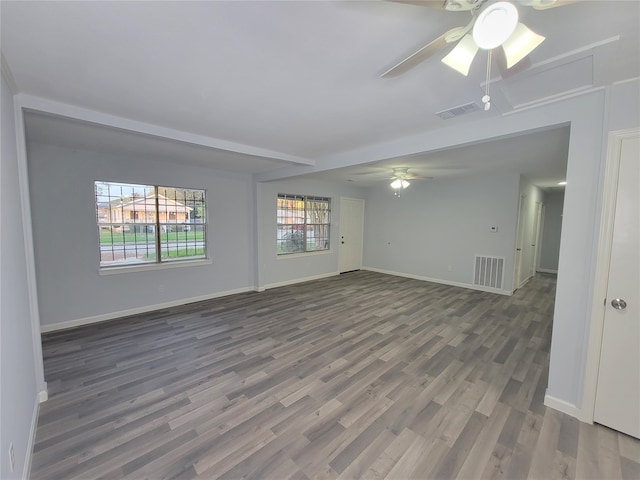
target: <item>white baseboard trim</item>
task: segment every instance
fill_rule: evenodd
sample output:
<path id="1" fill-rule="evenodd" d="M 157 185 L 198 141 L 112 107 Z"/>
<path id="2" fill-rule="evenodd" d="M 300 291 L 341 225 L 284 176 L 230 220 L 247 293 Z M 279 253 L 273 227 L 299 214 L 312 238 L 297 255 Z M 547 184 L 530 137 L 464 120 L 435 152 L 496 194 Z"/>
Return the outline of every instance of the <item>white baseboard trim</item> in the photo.
<path id="1" fill-rule="evenodd" d="M 558 270 L 545 269 L 539 268 L 535 271 L 542 273 L 558 274 Z"/>
<path id="2" fill-rule="evenodd" d="M 191 303 L 207 300 L 250 291 L 255 291 L 256 289 L 252 287 L 245 287 L 236 289 L 172 301 L 159 304 L 151 305 L 113 312 L 99 315 L 46 325 L 41 325 L 40 329 L 41 333 L 45 333 L 88 325 L 127 316 L 134 315 Z"/>
<path id="3" fill-rule="evenodd" d="M 46 387 L 46 381 L 45 384 L 45 389 L 38 392 L 38 397 L 39 403 L 42 403 L 47 401 L 48 399 L 48 391 Z"/>
<path id="4" fill-rule="evenodd" d="M 38 420 L 40 404 L 40 394 L 43 392 L 39 392 L 35 399 L 32 417 L 30 432 L 27 445 L 26 445 L 24 465 L 23 466 L 23 478 L 30 478 L 32 459 L 33 450 L 35 442 Z"/>
<path id="5" fill-rule="evenodd" d="M 512 292 L 506 290 L 493 288 L 458 282 L 455 282 L 441 279 L 426 277 L 410 274 L 399 272 L 385 270 L 372 267 L 363 267 L 361 269 L 375 272 L 408 278 L 441 284 L 469 289 L 504 295 L 511 296 Z"/>
<path id="6" fill-rule="evenodd" d="M 581 410 L 575 405 L 565 401 L 549 395 L 550 394 L 545 394 L 544 401 L 544 405 L 581 420 Z"/>
<path id="7" fill-rule="evenodd" d="M 323 274 L 289 280 L 268 284 L 258 288 L 255 290 L 260 292 L 269 289 L 274 288 L 306 282 L 330 277 L 339 275 L 339 272 L 331 272 L 329 273 Z"/>
<path id="8" fill-rule="evenodd" d="M 517 289 L 520 289 L 524 287 L 533 277 L 533 275 L 530 275 L 530 276 L 523 280 L 519 286 L 518 285 Z"/>

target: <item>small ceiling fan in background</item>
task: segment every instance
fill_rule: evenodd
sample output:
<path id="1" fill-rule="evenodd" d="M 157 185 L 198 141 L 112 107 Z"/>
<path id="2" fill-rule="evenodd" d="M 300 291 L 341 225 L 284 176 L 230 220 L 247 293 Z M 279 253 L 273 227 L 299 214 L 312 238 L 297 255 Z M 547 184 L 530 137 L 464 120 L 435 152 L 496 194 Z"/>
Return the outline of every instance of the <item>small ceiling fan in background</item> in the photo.
<path id="1" fill-rule="evenodd" d="M 425 180 L 434 178 L 430 177 L 418 175 L 409 172 L 410 167 L 391 167 L 392 172 L 390 177 L 388 173 L 388 167 L 375 167 L 367 171 L 360 172 L 355 174 L 357 177 L 364 178 L 368 181 L 374 180 L 375 181 L 392 180 L 391 184 L 392 188 L 407 188 L 409 185 L 409 180 Z"/>
<path id="2" fill-rule="evenodd" d="M 410 184 L 409 180 L 415 180 L 430 179 L 433 177 L 426 177 L 414 175 L 408 172 L 409 168 L 407 167 L 396 167 L 391 171 L 393 172 L 391 177 L 387 178 L 393 181 L 389 185 L 395 190 L 394 195 L 399 196 L 399 191 L 407 188 Z"/>
<path id="3" fill-rule="evenodd" d="M 380 167 L 375 167 L 367 171 L 360 172 L 355 174 L 356 178 L 360 178 L 364 180 L 368 183 L 372 181 L 376 182 L 381 181 L 387 181 L 391 180 L 390 186 L 394 189 L 396 196 L 398 196 L 397 192 L 407 188 L 413 180 L 428 180 L 434 177 L 417 175 L 409 172 L 410 167 L 392 167 L 392 173 L 389 177 L 388 168 Z M 353 179 L 349 181 L 361 181 Z"/>
<path id="4" fill-rule="evenodd" d="M 526 58 L 545 38 L 531 30 L 518 20 L 518 11 L 513 2 L 504 1 L 472 0 L 389 0 L 398 3 L 404 3 L 453 11 L 466 11 L 471 13 L 472 19 L 466 26 L 456 27 L 446 32 L 383 73 L 381 77 L 392 77 L 404 73 L 430 57 L 440 50 L 456 42 L 456 46 L 441 60 L 445 64 L 466 76 L 479 49 L 488 50 L 487 78 L 489 75 L 492 50 L 502 47 L 499 51 L 498 63 L 503 77 L 508 76 L 508 70 Z M 518 4 L 539 10 L 543 10 L 572 3 L 577 0 L 513 0 Z M 488 90 L 483 101 L 487 111 L 489 106 Z"/>

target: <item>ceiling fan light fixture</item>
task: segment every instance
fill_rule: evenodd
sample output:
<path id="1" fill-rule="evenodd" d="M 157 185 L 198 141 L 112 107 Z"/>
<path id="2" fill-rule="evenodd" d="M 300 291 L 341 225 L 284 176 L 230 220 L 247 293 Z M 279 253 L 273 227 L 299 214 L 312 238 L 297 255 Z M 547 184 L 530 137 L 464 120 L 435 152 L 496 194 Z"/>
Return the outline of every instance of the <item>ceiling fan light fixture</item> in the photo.
<path id="1" fill-rule="evenodd" d="M 512 4 L 508 2 L 498 2 L 490 5 L 481 12 L 474 24 L 473 31 L 473 39 L 479 48 L 490 50 L 499 46 L 504 42 L 512 35 L 518 24 L 518 12 L 516 7 Z"/>
<path id="2" fill-rule="evenodd" d="M 467 77 L 472 62 L 478 50 L 478 46 L 471 35 L 466 34 L 459 42 L 451 51 L 451 52 L 442 59 L 442 62 Z"/>
<path id="3" fill-rule="evenodd" d="M 410 184 L 410 182 L 404 179 L 400 178 L 396 178 L 391 182 L 390 186 L 396 190 L 402 188 L 402 189 L 406 189 Z"/>
<path id="4" fill-rule="evenodd" d="M 521 23 L 518 23 L 513 33 L 502 45 L 505 55 L 507 68 L 510 68 L 516 64 L 530 53 L 545 40 L 545 37 L 537 34 Z"/>

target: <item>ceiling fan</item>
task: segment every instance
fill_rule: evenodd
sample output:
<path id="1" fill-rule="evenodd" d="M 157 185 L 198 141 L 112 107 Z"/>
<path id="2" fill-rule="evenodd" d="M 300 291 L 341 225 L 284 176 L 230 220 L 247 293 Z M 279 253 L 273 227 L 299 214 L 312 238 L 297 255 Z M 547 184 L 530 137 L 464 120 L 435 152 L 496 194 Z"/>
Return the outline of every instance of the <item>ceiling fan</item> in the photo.
<path id="1" fill-rule="evenodd" d="M 472 0 L 389 0 L 398 3 L 404 3 L 454 11 L 467 11 L 471 13 L 472 19 L 466 26 L 456 27 L 444 33 L 411 55 L 383 73 L 381 77 L 392 77 L 404 73 L 450 44 L 457 42 L 456 46 L 441 61 L 466 76 L 479 49 L 488 50 L 489 54 L 488 67 L 492 50 L 501 46 L 502 57 L 498 63 L 505 77 L 507 70 L 520 62 L 546 38 L 537 34 L 518 21 L 518 11 L 515 5 L 509 1 Z M 577 0 L 513 0 L 523 6 L 528 6 L 538 10 L 542 10 L 572 3 Z"/>
<path id="2" fill-rule="evenodd" d="M 395 167 L 392 171 L 392 176 L 387 179 L 393 180 L 390 185 L 396 191 L 400 189 L 406 189 L 410 184 L 409 180 L 431 179 L 433 177 L 423 177 L 408 173 L 409 167 Z"/>

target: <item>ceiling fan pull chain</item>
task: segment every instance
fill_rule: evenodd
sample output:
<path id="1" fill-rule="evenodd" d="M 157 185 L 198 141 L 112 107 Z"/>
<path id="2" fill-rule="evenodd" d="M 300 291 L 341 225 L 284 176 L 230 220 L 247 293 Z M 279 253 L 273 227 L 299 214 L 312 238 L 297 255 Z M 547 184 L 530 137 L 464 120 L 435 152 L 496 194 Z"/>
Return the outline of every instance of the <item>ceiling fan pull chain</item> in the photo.
<path id="1" fill-rule="evenodd" d="M 490 87 L 490 76 L 491 66 L 492 54 L 492 50 L 488 50 L 487 65 L 486 73 L 485 88 L 485 94 L 482 98 L 482 102 L 484 103 L 484 110 L 487 111 L 490 109 L 490 97 L 489 93 Z"/>

